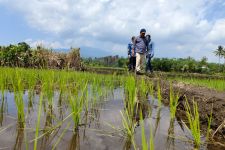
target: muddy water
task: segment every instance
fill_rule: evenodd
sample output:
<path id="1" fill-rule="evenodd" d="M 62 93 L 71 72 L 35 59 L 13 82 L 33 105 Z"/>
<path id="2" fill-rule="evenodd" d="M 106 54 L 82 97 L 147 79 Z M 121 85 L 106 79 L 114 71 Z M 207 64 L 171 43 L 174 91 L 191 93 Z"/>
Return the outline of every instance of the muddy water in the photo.
<path id="1" fill-rule="evenodd" d="M 126 140 L 126 138 L 121 130 L 123 127 L 120 111 L 124 111 L 124 106 L 123 101 L 124 97 L 124 89 L 118 88 L 109 93 L 107 96 L 100 98 L 95 106 L 89 109 L 89 113 L 83 113 L 82 116 L 81 125 L 78 132 L 74 133 L 73 130 L 73 123 L 72 118 L 69 118 L 60 125 L 59 123 L 70 114 L 70 110 L 66 101 L 59 101 L 59 94 L 55 91 L 54 100 L 54 105 L 52 110 L 49 110 L 45 102 L 43 104 L 39 136 L 41 136 L 38 140 L 38 149 L 52 149 L 55 144 L 58 143 L 56 149 L 60 150 L 64 149 L 73 150 L 71 149 L 97 150 L 133 149 L 131 142 Z M 191 138 L 189 131 L 178 122 L 176 118 L 174 121 L 170 120 L 170 116 L 169 107 L 162 105 L 158 106 L 157 100 L 150 96 L 146 98 L 139 99 L 141 105 L 143 106 L 141 110 L 144 116 L 145 131 L 147 139 L 149 139 L 151 125 L 154 138 L 155 149 L 160 150 L 176 150 L 174 149 L 188 150 L 193 149 L 193 145 L 189 141 Z M 33 142 L 35 135 L 35 130 L 37 119 L 37 113 L 39 96 L 38 94 L 34 95 L 34 99 L 29 102 L 28 92 L 24 93 L 25 110 L 26 116 L 26 125 L 24 129 L 19 129 L 17 123 L 17 110 L 14 101 L 14 94 L 7 91 L 5 94 L 5 99 L 0 101 L 0 149 L 33 149 Z M 138 149 L 141 149 L 141 126 L 137 125 L 135 129 L 135 141 Z M 52 128 L 58 125 L 60 126 L 51 131 Z M 204 145 L 200 149 L 208 149 Z M 138 121 L 139 117 L 137 115 L 136 120 Z"/>

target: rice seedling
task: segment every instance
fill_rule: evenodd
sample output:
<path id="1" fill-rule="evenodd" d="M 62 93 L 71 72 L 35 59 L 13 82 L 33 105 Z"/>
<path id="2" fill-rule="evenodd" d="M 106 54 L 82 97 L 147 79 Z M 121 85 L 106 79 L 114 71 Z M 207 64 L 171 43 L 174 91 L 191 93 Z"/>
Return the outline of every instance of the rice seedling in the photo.
<path id="1" fill-rule="evenodd" d="M 149 82 L 148 85 L 148 89 L 150 93 L 151 96 L 154 97 L 154 87 L 152 82 Z"/>
<path id="2" fill-rule="evenodd" d="M 170 118 L 172 119 L 170 119 L 170 124 L 168 129 L 167 144 L 167 148 L 170 148 L 171 144 L 174 146 L 175 144 L 175 130 L 174 125 L 175 119 Z"/>
<path id="3" fill-rule="evenodd" d="M 24 89 L 20 76 L 17 73 L 16 76 L 17 83 L 15 83 L 13 84 L 14 90 L 14 97 L 16 98 L 14 98 L 17 110 L 17 114 L 18 118 L 17 116 L 19 126 L 22 128 L 24 127 L 25 118 L 24 109 L 23 91 Z"/>
<path id="4" fill-rule="evenodd" d="M 38 149 L 37 148 L 37 143 L 39 134 L 39 130 L 41 118 L 42 107 L 43 95 L 42 93 L 40 94 L 38 111 L 37 121 L 35 135 L 34 146 L 34 150 Z"/>
<path id="5" fill-rule="evenodd" d="M 122 111 L 120 112 L 122 117 L 122 122 L 124 130 L 124 133 L 127 139 L 128 140 L 132 142 L 134 149 L 136 149 L 136 144 L 134 139 L 134 135 L 136 124 L 136 122 L 134 122 L 133 117 L 131 117 L 127 109 L 125 109 L 122 113 Z"/>
<path id="6" fill-rule="evenodd" d="M 158 101 L 158 105 L 161 106 L 162 102 L 161 89 L 159 81 L 158 80 L 157 87 L 157 95 Z"/>
<path id="7" fill-rule="evenodd" d="M 69 122 L 66 127 L 63 131 L 61 135 L 59 137 L 56 142 L 53 146 L 52 150 L 56 149 L 57 146 L 62 139 L 62 138 L 69 127 L 71 123 L 72 122 Z"/>
<path id="8" fill-rule="evenodd" d="M 178 103 L 179 95 L 180 94 L 175 94 L 171 83 L 170 84 L 170 113 L 171 119 L 174 119 L 175 117 L 176 112 Z"/>
<path id="9" fill-rule="evenodd" d="M 137 99 L 136 98 L 136 88 L 135 81 L 134 77 L 131 76 L 127 78 L 125 85 L 125 92 L 126 96 L 125 103 L 125 109 L 126 107 L 130 115 L 134 114 L 134 110 Z"/>
<path id="10" fill-rule="evenodd" d="M 142 78 L 139 84 L 138 83 L 139 87 L 138 86 L 139 90 L 141 96 L 146 96 L 148 87 L 147 86 L 146 81 Z"/>
<path id="11" fill-rule="evenodd" d="M 29 98 L 28 107 L 29 109 L 28 110 L 30 113 L 30 108 L 34 107 L 33 106 L 33 102 L 34 92 L 36 84 L 36 76 L 34 71 L 32 70 L 31 69 L 29 73 L 27 73 L 26 77 L 28 85 L 28 100 Z"/>
<path id="12" fill-rule="evenodd" d="M 69 99 L 70 109 L 71 107 L 72 118 L 74 122 L 74 131 L 77 131 L 79 126 L 81 115 L 82 110 L 83 108 L 84 100 L 83 96 L 84 98 L 84 93 L 87 87 L 87 83 L 86 83 L 81 92 L 81 94 L 79 97 L 78 93 L 76 96 L 76 92 L 74 97 L 72 94 L 70 94 Z"/>
<path id="13" fill-rule="evenodd" d="M 140 113 L 141 123 L 141 131 L 142 145 L 142 150 L 154 150 L 154 139 L 152 131 L 152 127 L 150 125 L 150 131 L 149 136 L 150 134 L 149 138 L 149 142 L 147 142 L 144 123 L 142 112 Z"/>
<path id="14" fill-rule="evenodd" d="M 212 109 L 211 110 L 209 118 L 207 115 L 208 124 L 207 129 L 206 140 L 209 141 L 210 137 L 211 126 L 212 120 L 212 115 L 213 111 L 212 113 L 213 109 L 213 105 L 212 104 Z"/>
<path id="15" fill-rule="evenodd" d="M 1 95 L 1 99 L 4 100 L 4 96 L 5 90 L 6 86 L 5 88 L 6 84 L 6 75 L 3 73 L 1 73 L 0 76 L 0 85 Z"/>
<path id="16" fill-rule="evenodd" d="M 186 100 L 185 106 L 186 112 L 186 114 L 190 128 L 191 133 L 193 137 L 194 143 L 197 148 L 199 148 L 199 147 L 201 143 L 201 138 L 200 123 L 199 116 L 198 107 L 197 103 L 193 101 L 193 112 L 192 112 L 189 104 L 187 98 Z"/>
<path id="17" fill-rule="evenodd" d="M 52 109 L 53 104 L 54 90 L 54 72 L 52 71 L 48 73 L 47 71 L 43 80 L 43 91 L 44 95 L 47 99 L 49 108 Z"/>
<path id="18" fill-rule="evenodd" d="M 4 107 L 5 100 L 4 99 L 0 101 L 1 102 L 0 105 L 1 103 L 0 108 L 0 125 L 1 127 L 4 119 L 4 110 L 5 112 Z"/>

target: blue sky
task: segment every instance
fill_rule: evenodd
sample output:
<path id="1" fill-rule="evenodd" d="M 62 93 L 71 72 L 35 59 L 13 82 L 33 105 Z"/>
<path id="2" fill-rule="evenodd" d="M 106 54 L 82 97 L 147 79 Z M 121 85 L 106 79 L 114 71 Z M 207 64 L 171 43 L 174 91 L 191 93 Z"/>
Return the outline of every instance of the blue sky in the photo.
<path id="1" fill-rule="evenodd" d="M 11 43 L 16 43 L 24 41 L 35 47 L 38 43 L 50 48 L 60 48 L 81 47 L 90 55 L 110 54 L 117 55 L 126 56 L 126 48 L 131 36 L 139 34 L 140 28 L 146 28 L 147 32 L 151 34 L 156 46 L 155 52 L 157 57 L 169 57 L 171 58 L 186 57 L 190 56 L 199 59 L 204 56 L 208 57 L 209 61 L 217 62 L 217 58 L 213 55 L 212 51 L 219 45 L 225 46 L 225 0 L 158 0 L 132 0 L 128 1 L 120 0 L 78 0 L 74 1 L 70 0 L 0 0 L 0 16 L 1 20 L 0 29 L 0 45 L 7 45 Z"/>

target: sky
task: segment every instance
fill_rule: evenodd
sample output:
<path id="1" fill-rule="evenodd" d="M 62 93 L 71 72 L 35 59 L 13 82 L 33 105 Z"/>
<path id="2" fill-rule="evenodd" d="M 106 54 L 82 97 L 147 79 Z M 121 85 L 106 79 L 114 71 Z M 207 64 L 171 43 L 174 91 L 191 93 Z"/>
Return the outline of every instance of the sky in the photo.
<path id="1" fill-rule="evenodd" d="M 19 42 L 24 41 L 34 47 L 38 44 L 42 44 L 46 47 L 56 49 L 62 48 L 67 49 L 71 47 L 80 47 L 84 50 L 91 56 L 103 54 L 126 56 L 127 52 L 127 46 L 132 36 L 138 36 L 141 28 L 145 28 L 152 38 L 155 44 L 155 57 L 160 57 L 177 58 L 190 56 L 199 59 L 206 56 L 210 62 L 217 62 L 218 58 L 212 52 L 220 45 L 225 46 L 225 0 L 133 0 L 126 1 L 124 0 L 0 0 L 0 45 L 15 44 Z"/>

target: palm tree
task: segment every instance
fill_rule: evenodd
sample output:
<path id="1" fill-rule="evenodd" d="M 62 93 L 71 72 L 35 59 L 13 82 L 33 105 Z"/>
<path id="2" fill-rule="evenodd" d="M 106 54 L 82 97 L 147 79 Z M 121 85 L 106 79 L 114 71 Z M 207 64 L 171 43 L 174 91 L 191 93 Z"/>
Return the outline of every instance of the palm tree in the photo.
<path id="1" fill-rule="evenodd" d="M 224 59 L 224 69 L 225 67 L 225 48 L 223 48 L 222 53 L 222 55 L 221 55 Z"/>
<path id="2" fill-rule="evenodd" d="M 224 54 L 223 55 L 224 51 L 224 50 L 223 46 L 219 45 L 217 49 L 214 51 L 215 55 L 219 57 L 219 65 L 220 63 L 220 59 Z"/>

